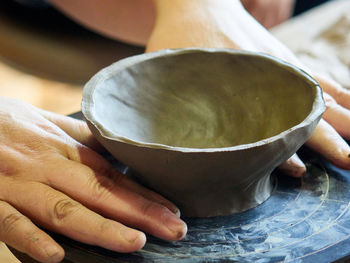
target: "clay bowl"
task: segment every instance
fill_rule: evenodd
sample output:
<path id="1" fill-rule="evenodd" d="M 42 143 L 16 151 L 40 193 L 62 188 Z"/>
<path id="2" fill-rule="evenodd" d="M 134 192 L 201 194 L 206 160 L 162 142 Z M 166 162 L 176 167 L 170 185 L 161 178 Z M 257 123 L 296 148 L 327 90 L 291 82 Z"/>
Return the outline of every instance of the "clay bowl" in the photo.
<path id="1" fill-rule="evenodd" d="M 267 55 L 223 49 L 180 49 L 178 50 L 167 50 L 135 56 L 117 62 L 97 73 L 85 86 L 83 95 L 82 110 L 90 129 L 96 137 L 114 157 L 131 168 L 142 183 L 160 193 L 177 204 L 185 216 L 205 217 L 229 214 L 246 210 L 260 204 L 270 196 L 272 189 L 270 174 L 280 164 L 291 156 L 310 136 L 325 109 L 321 89 L 313 79 L 301 70 L 280 60 Z"/>

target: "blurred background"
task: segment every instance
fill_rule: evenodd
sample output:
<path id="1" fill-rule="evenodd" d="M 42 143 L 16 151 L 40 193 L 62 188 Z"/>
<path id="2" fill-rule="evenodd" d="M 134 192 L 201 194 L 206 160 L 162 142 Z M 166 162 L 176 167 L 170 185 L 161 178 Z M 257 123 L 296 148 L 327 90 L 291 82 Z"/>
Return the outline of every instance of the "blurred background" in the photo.
<path id="1" fill-rule="evenodd" d="M 0 5 L 0 95 L 19 99 L 48 110 L 64 114 L 68 114 L 79 110 L 83 84 L 100 69 L 124 57 L 143 52 L 143 48 L 130 46 L 98 35 L 78 25 L 42 1 L 31 0 L 27 1 L 1 0 Z"/>
<path id="2" fill-rule="evenodd" d="M 122 58 L 143 52 L 143 48 L 127 45 L 98 35 L 80 26 L 56 10 L 44 1 L 40 0 L 0 0 L 0 96 L 16 98 L 30 103 L 41 108 L 63 114 L 69 114 L 79 110 L 82 90 L 83 85 L 100 69 Z M 308 9 L 327 0 L 298 0 L 294 9 L 294 15 L 298 15 Z"/>

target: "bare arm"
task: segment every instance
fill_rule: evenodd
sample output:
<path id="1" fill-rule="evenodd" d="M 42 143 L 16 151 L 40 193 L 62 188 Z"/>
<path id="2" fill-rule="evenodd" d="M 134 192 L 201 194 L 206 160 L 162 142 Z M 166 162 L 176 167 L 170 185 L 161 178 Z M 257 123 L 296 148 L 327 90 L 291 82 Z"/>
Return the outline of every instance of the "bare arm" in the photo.
<path id="1" fill-rule="evenodd" d="M 147 52 L 168 48 L 198 47 L 229 48 L 263 52 L 278 57 L 306 70 L 318 80 L 323 90 L 327 106 L 327 110 L 312 136 L 306 144 L 321 154 L 330 161 L 341 168 L 350 169 L 350 148 L 343 138 L 350 139 L 350 102 L 350 93 L 334 81 L 309 70 L 302 64 L 290 50 L 275 38 L 246 11 L 239 0 L 154 0 L 157 7 L 158 16 L 147 47 Z M 298 158 L 295 157 L 282 167 L 292 175 L 300 176 L 305 169 Z"/>

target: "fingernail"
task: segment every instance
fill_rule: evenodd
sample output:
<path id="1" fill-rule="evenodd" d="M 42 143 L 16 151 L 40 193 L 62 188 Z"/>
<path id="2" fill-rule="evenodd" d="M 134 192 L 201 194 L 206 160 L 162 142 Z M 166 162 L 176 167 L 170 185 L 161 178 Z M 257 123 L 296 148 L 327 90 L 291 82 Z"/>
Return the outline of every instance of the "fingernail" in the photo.
<path id="1" fill-rule="evenodd" d="M 159 203 L 168 209 L 178 217 L 180 217 L 181 214 L 179 208 L 174 205 L 173 203 L 165 202 L 164 201 Z"/>
<path id="2" fill-rule="evenodd" d="M 47 262 L 49 263 L 53 263 L 60 262 L 63 260 L 64 256 L 64 254 L 61 248 L 57 246 L 53 245 L 49 245 L 45 247 L 45 251 L 46 253 L 49 258 Z"/>
<path id="3" fill-rule="evenodd" d="M 121 235 L 130 243 L 134 243 L 140 236 L 140 232 L 136 231 L 132 229 L 128 228 L 127 229 L 126 227 L 121 230 Z"/>
<path id="4" fill-rule="evenodd" d="M 163 218 L 164 222 L 163 220 L 164 223 L 170 231 L 174 234 L 175 238 L 175 240 L 178 240 L 182 238 L 186 235 L 187 230 L 187 226 L 185 222 L 183 222 L 180 218 L 175 215 L 171 213 L 165 213 Z"/>
<path id="5" fill-rule="evenodd" d="M 176 207 L 173 211 L 174 214 L 179 218 L 180 218 L 181 214 L 180 210 L 177 208 Z"/>
<path id="6" fill-rule="evenodd" d="M 178 208 L 174 206 L 175 207 L 171 207 L 170 210 L 172 212 L 179 218 L 181 214 L 179 209 Z"/>

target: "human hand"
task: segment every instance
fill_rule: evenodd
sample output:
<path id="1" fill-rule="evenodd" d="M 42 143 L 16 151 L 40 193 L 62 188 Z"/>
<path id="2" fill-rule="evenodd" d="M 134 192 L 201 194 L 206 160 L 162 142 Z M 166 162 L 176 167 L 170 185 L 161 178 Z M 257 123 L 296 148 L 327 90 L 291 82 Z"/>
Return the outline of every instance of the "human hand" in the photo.
<path id="1" fill-rule="evenodd" d="M 41 262 L 60 262 L 64 256 L 64 251 L 50 236 L 36 226 L 40 226 L 82 242 L 121 252 L 131 252 L 140 249 L 145 243 L 146 239 L 143 232 L 131 228 L 139 229 L 161 238 L 169 240 L 178 240 L 185 236 L 187 229 L 185 223 L 179 219 L 179 210 L 171 203 L 159 195 L 137 184 L 118 172 L 96 152 L 90 148 L 98 149 L 99 145 L 93 138 L 85 123 L 80 121 L 41 110 L 16 100 L 0 98 L 0 240 Z"/>
<path id="2" fill-rule="evenodd" d="M 350 139 L 350 92 L 344 89 L 334 81 L 318 75 L 305 67 L 290 50 L 275 38 L 271 34 L 246 12 L 239 0 L 200 0 L 196 1 L 176 0 L 155 0 L 158 12 L 156 24 L 147 46 L 147 52 L 168 48 L 200 47 L 215 48 L 232 48 L 267 53 L 289 62 L 307 71 L 317 79 L 323 90 L 327 108 L 323 118 L 306 144 L 311 148 L 318 152 L 335 165 L 341 168 L 350 169 L 350 148 L 343 138 Z M 305 164 L 295 155 L 280 167 L 289 175 L 299 177 L 306 171 Z"/>
<path id="3" fill-rule="evenodd" d="M 279 24 L 289 19 L 293 12 L 295 0 L 277 0 L 279 1 L 273 0 L 241 0 L 242 3 L 246 10 L 260 23 L 266 28 L 270 28 Z"/>

